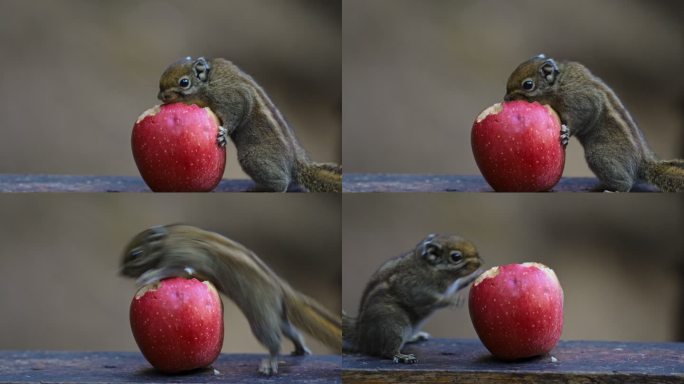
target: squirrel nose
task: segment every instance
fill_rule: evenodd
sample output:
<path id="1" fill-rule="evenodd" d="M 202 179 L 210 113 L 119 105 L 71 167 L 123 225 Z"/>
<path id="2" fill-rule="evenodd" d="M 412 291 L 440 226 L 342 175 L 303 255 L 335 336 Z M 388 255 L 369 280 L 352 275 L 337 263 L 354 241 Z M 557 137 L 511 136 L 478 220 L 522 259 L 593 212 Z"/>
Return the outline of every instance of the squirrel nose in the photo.
<path id="1" fill-rule="evenodd" d="M 158 99 L 165 103 L 174 100 L 174 93 L 171 91 L 160 91 L 157 96 Z"/>
<path id="2" fill-rule="evenodd" d="M 504 97 L 504 101 L 506 101 L 507 102 L 512 100 L 512 98 L 510 94 L 506 94 Z"/>

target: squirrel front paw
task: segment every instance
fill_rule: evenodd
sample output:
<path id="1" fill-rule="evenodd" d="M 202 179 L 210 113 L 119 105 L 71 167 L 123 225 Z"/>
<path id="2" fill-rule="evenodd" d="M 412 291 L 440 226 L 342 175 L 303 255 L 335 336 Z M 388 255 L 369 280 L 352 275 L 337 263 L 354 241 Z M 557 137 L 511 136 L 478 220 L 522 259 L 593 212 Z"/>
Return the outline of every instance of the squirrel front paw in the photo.
<path id="1" fill-rule="evenodd" d="M 405 354 L 399 353 L 393 356 L 393 363 L 412 364 L 417 363 L 418 361 L 414 354 Z"/>
<path id="2" fill-rule="evenodd" d="M 570 136 L 570 132 L 567 126 L 568 125 L 562 124 L 561 127 L 561 131 L 560 140 L 563 147 L 566 147 L 569 141 Z"/>
<path id="3" fill-rule="evenodd" d="M 217 137 L 218 145 L 222 148 L 226 146 L 228 134 L 228 130 L 222 126 L 219 126 L 219 132 Z"/>
<path id="4" fill-rule="evenodd" d="M 412 343 L 424 341 L 428 340 L 430 338 L 430 334 L 428 333 L 423 331 L 419 331 L 413 335 L 412 336 L 407 342 Z"/>

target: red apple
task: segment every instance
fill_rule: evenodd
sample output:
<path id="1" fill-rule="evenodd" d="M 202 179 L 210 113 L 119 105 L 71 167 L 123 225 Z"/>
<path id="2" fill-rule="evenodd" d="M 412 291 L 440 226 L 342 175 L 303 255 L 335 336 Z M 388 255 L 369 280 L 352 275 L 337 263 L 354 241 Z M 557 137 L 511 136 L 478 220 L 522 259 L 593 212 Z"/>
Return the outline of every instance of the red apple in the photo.
<path id="1" fill-rule="evenodd" d="M 141 288 L 136 294 L 131 304 L 130 313 L 131 328 L 137 344 L 144 356 L 155 369 L 165 373 L 175 373 L 205 367 L 214 362 L 220 353 L 223 341 L 223 316 L 222 303 L 217 291 L 210 282 L 201 282 L 196 279 L 170 278 Z"/>
<path id="2" fill-rule="evenodd" d="M 563 323 L 563 291 L 553 270 L 539 263 L 524 263 L 494 267 L 482 274 L 472 285 L 469 296 L 469 309 L 472 322 L 479 337 L 487 349 L 496 357 L 503 360 L 513 360 L 545 354 L 555 347 L 561 335 Z"/>
<path id="3" fill-rule="evenodd" d="M 133 128 L 131 141 L 134 159 L 143 179 L 152 190 L 158 192 L 201 192 L 213 190 L 221 180 L 225 167 L 226 156 L 224 147 L 218 145 L 219 120 L 210 109 L 182 103 L 174 103 L 150 108 L 139 117 Z"/>
<path id="4" fill-rule="evenodd" d="M 559 117 L 549 106 L 519 100 L 494 104 L 480 113 L 472 127 L 471 136 L 471 145 L 476 162 L 485 179 L 495 191 L 526 192 L 547 191 L 557 184 L 562 174 L 565 160 L 565 151 L 560 141 L 561 125 Z"/>

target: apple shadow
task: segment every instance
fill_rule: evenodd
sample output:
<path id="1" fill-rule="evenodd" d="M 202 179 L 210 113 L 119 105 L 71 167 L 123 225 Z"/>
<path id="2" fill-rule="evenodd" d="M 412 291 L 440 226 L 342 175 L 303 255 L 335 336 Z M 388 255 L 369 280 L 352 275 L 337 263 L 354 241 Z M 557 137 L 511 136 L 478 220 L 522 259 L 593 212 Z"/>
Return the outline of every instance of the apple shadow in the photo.
<path id="1" fill-rule="evenodd" d="M 549 357 L 548 353 L 547 354 L 512 360 L 505 360 L 499 359 L 490 354 L 483 355 L 475 359 L 474 362 L 476 364 L 489 365 L 495 365 L 500 366 L 501 364 L 514 366 L 517 364 L 521 364 L 523 365 L 533 363 L 537 363 L 542 362 Z"/>

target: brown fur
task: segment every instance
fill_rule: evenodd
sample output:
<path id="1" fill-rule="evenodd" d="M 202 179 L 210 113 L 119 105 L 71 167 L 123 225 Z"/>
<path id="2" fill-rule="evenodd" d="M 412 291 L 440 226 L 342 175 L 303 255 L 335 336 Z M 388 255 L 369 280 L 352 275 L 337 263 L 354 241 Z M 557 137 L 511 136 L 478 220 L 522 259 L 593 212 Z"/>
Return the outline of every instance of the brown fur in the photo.
<path id="1" fill-rule="evenodd" d="M 322 168 L 311 161 L 306 152 L 299 143 L 293 131 L 266 93 L 253 79 L 228 60 L 218 58 L 211 60 L 187 58 L 169 66 L 161 76 L 159 98 L 166 103 L 176 102 L 180 101 L 209 107 L 218 116 L 236 147 L 239 162 L 242 168 L 263 190 L 285 192 L 291 184 L 298 183 L 310 191 L 333 192 L 341 192 L 341 167 Z M 178 84 L 182 78 L 187 78 L 190 82 L 189 88 L 183 88 Z"/>
<path id="2" fill-rule="evenodd" d="M 571 135 L 576 136 L 584 148 L 586 162 L 602 183 L 604 188 L 617 191 L 629 191 L 637 181 L 642 180 L 654 184 L 664 191 L 684 191 L 684 170 L 671 164 L 682 160 L 658 161 L 650 149 L 641 131 L 612 89 L 580 63 L 567 61 L 555 61 L 541 55 L 520 64 L 508 79 L 505 100 L 528 100 L 550 105 L 559 115 L 563 123 L 567 125 Z M 535 88 L 531 90 L 524 89 L 523 84 L 527 79 L 534 82 Z"/>
<path id="3" fill-rule="evenodd" d="M 417 361 L 415 356 L 400 352 L 405 343 L 426 339 L 428 334 L 419 331 L 421 324 L 436 310 L 456 303 L 456 293 L 473 281 L 478 274 L 481 261 L 474 245 L 458 236 L 448 235 L 429 235 L 412 250 L 398 257 L 388 260 L 374 273 L 363 292 L 357 318 L 343 316 L 343 350 L 392 359 L 396 362 L 413 363 Z M 460 252 L 460 258 L 457 262 L 450 258 L 453 252 Z"/>
<path id="4" fill-rule="evenodd" d="M 262 362 L 261 371 L 267 374 L 277 373 L 277 359 L 283 334 L 295 344 L 294 354 L 300 355 L 309 353 L 298 330 L 302 330 L 336 350 L 341 349 L 341 320 L 312 299 L 296 291 L 276 274 L 254 253 L 240 244 L 218 234 L 187 225 L 169 225 L 149 229 L 138 234 L 125 249 L 121 273 L 126 276 L 137 278 L 140 285 L 146 285 L 168 277 L 187 276 L 208 280 L 239 307 L 249 322 L 255 337 L 270 351 L 270 358 Z"/>

